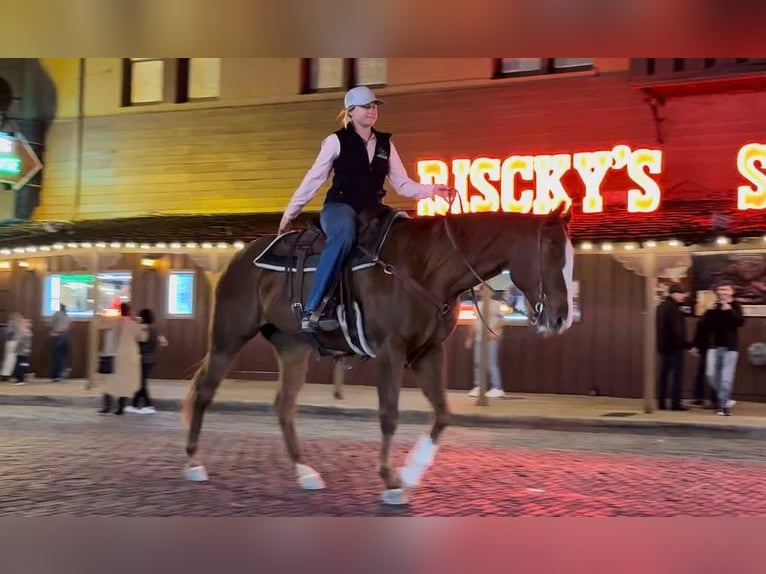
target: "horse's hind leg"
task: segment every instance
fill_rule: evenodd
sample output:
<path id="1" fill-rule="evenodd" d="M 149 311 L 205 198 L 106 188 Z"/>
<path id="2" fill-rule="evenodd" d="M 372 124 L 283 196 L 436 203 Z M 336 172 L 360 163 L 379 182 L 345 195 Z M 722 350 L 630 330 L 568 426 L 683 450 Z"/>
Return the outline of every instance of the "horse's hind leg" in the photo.
<path id="1" fill-rule="evenodd" d="M 431 465 L 438 448 L 437 443 L 441 434 L 449 423 L 449 412 L 446 399 L 446 392 L 442 375 L 443 361 L 442 348 L 440 346 L 429 350 L 424 354 L 412 365 L 412 369 L 418 377 L 421 389 L 433 407 L 435 419 L 430 434 L 421 436 L 409 453 L 406 464 L 400 471 L 400 477 L 404 486 L 411 488 L 417 486 L 424 473 Z"/>
<path id="2" fill-rule="evenodd" d="M 378 385 L 379 407 L 379 416 L 382 438 L 379 473 L 384 482 L 386 490 L 382 493 L 383 502 L 387 504 L 403 504 L 407 502 L 405 494 L 401 489 L 400 481 L 390 466 L 390 452 L 394 435 L 398 426 L 399 408 L 398 406 L 404 360 L 400 353 L 390 349 L 381 358 L 381 378 Z"/>
<path id="3" fill-rule="evenodd" d="M 186 449 L 188 461 L 185 471 L 186 478 L 193 481 L 207 481 L 207 474 L 203 466 L 196 456 L 201 429 L 205 411 L 211 403 L 215 393 L 223 379 L 231 361 L 241 345 L 234 351 L 213 350 L 207 355 L 203 364 L 196 374 L 183 406 L 183 417 L 189 426 Z"/>
<path id="4" fill-rule="evenodd" d="M 307 360 L 308 350 L 304 342 L 293 335 L 277 331 L 268 338 L 275 348 L 280 367 L 280 387 L 275 400 L 275 407 L 285 442 L 289 457 L 294 466 L 299 485 L 304 489 L 310 490 L 323 489 L 325 484 L 320 475 L 312 468 L 304 463 L 295 426 L 297 396 L 305 381 L 307 366 Z"/>

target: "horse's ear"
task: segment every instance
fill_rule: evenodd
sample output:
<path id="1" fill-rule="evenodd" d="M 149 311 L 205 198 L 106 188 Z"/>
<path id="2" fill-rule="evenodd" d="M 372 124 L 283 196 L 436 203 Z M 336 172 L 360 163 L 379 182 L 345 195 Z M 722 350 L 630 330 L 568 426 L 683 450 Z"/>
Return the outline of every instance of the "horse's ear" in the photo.
<path id="1" fill-rule="evenodd" d="M 568 226 L 570 224 L 572 216 L 572 211 L 571 207 L 565 211 L 562 217 L 562 220 L 564 224 Z"/>
<path id="2" fill-rule="evenodd" d="M 571 219 L 571 209 L 568 209 L 565 203 L 561 202 L 554 211 L 550 213 L 550 217 L 549 221 L 554 222 L 558 222 L 560 219 L 566 225 L 568 225 Z"/>

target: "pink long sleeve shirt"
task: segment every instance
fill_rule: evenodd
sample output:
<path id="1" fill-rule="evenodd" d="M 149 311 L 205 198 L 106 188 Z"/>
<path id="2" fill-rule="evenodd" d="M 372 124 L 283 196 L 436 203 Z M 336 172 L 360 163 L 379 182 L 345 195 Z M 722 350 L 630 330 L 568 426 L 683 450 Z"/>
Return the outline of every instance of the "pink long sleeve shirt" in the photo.
<path id="1" fill-rule="evenodd" d="M 341 152 L 340 141 L 334 132 L 323 140 L 320 151 L 313 164 L 294 193 L 283 215 L 281 225 L 288 223 L 297 217 L 305 205 L 310 202 L 320 188 L 327 180 L 332 170 L 334 162 Z M 434 185 L 418 183 L 409 178 L 399 155 L 392 141 L 390 148 L 388 181 L 399 194 L 406 197 L 418 199 L 434 196 Z M 369 161 L 372 161 L 376 146 L 376 138 L 374 133 L 366 145 Z"/>

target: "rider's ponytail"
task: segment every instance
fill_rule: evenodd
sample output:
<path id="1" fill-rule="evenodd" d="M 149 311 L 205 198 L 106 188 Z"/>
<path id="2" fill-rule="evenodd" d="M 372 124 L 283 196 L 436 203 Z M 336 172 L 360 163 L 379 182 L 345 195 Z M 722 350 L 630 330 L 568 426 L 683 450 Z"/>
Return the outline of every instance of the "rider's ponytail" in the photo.
<path id="1" fill-rule="evenodd" d="M 336 119 L 340 121 L 345 129 L 351 121 L 351 117 L 350 112 L 352 108 L 347 109 L 342 109 L 339 113 Z"/>

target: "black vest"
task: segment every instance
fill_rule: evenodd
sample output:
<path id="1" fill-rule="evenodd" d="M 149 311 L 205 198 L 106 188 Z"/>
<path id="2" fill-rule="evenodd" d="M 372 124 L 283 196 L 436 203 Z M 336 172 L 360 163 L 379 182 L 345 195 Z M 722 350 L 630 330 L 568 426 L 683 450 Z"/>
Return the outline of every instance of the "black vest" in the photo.
<path id="1" fill-rule="evenodd" d="M 376 138 L 376 149 L 371 163 L 369 159 L 365 142 L 356 132 L 351 123 L 348 127 L 335 132 L 340 142 L 340 152 L 333 164 L 334 174 L 333 182 L 326 196 L 325 203 L 347 203 L 358 213 L 365 212 L 374 212 L 382 202 L 385 192 L 383 186 L 389 170 L 390 142 L 391 134 L 373 130 Z"/>

